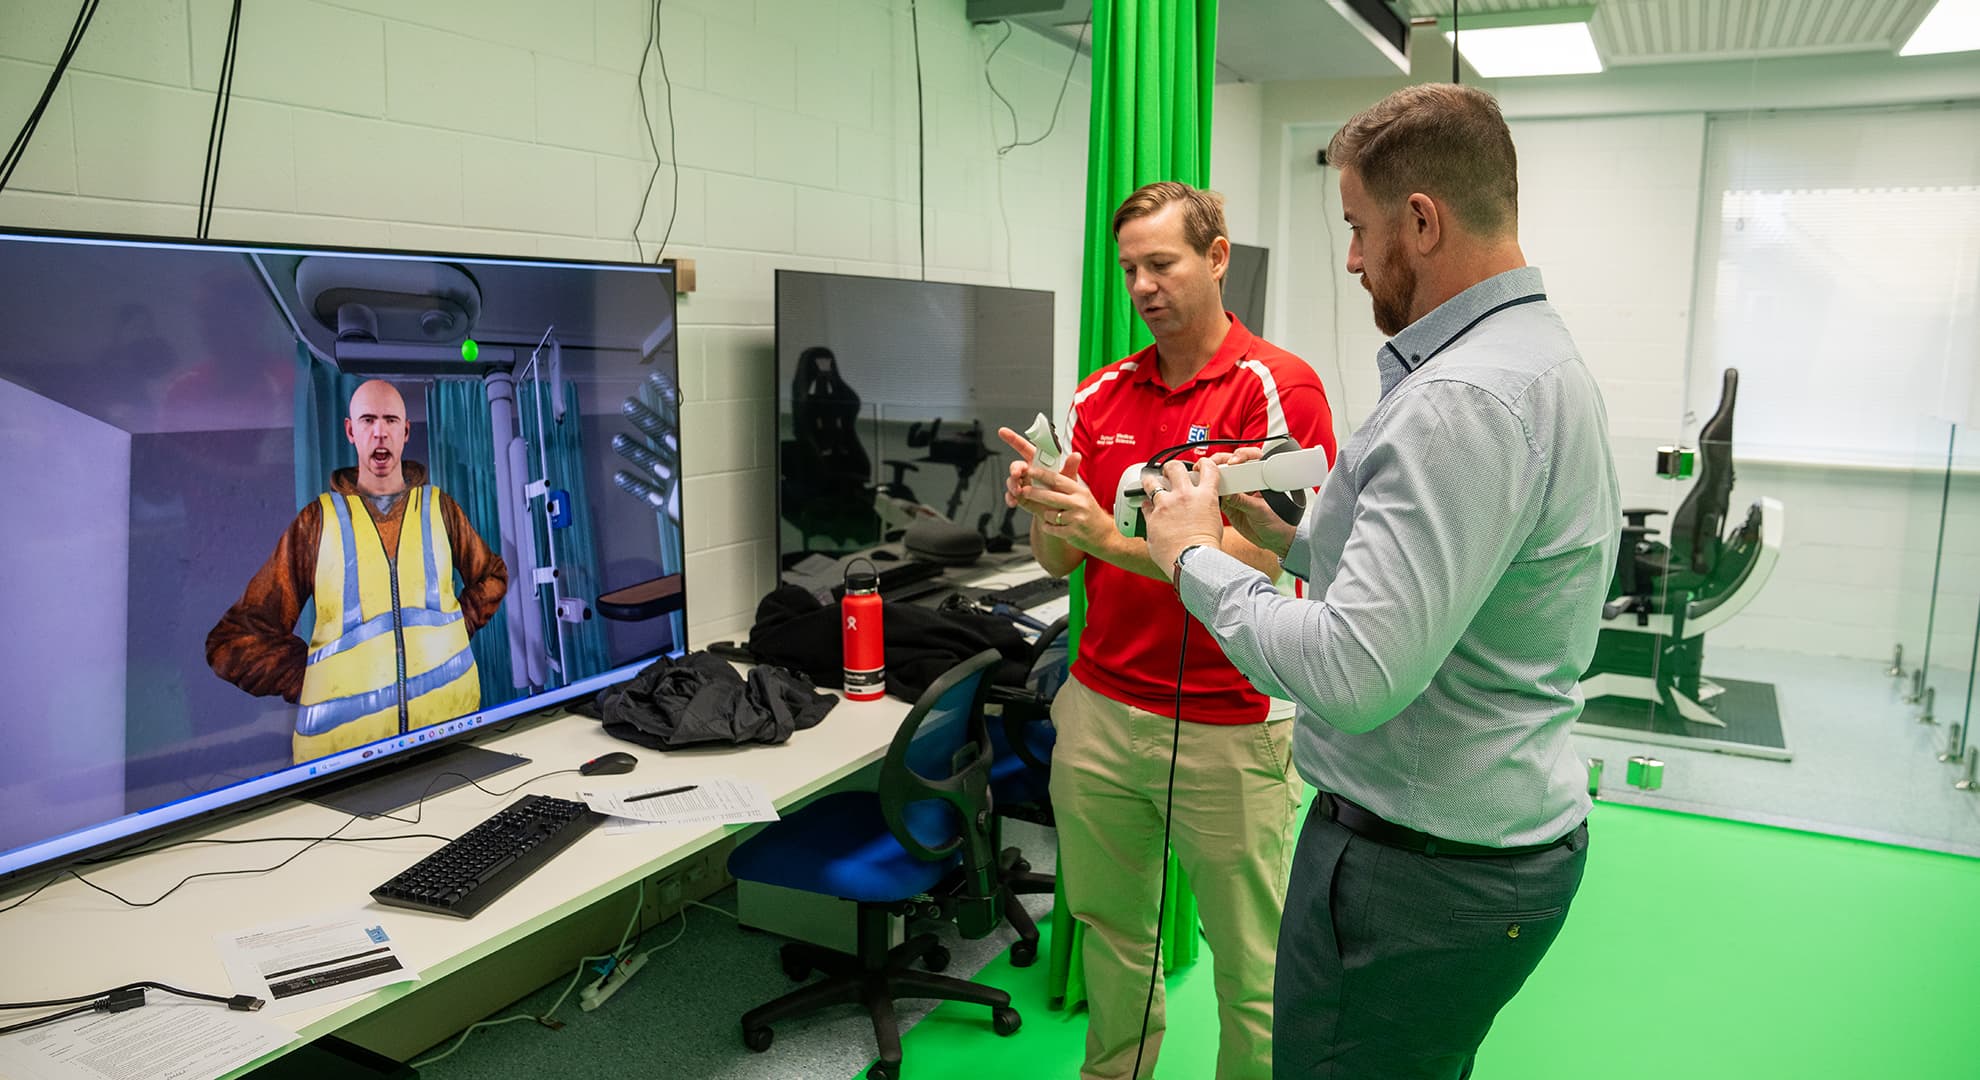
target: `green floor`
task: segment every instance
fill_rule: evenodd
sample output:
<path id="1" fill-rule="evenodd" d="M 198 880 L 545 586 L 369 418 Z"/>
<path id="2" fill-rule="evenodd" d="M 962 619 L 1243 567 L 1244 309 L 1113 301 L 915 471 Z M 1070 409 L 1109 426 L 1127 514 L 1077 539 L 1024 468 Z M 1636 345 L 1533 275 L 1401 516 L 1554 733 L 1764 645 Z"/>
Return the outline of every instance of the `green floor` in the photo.
<path id="1" fill-rule="evenodd" d="M 1500 1018 L 1480 1054 L 1477 1076 L 1485 1080 L 1741 1080 L 1857 1078 L 1868 1080 L 1974 1080 L 1980 1069 L 1980 861 L 1624 806 L 1602 805 L 1594 812 L 1589 869 L 1567 926 L 1546 961 Z M 995 1037 L 982 1007 L 945 1005 L 905 1035 L 903 1075 L 909 1078 L 1075 1076 L 1083 1047 L 1084 1015 L 1049 1011 L 1045 1003 L 1045 964 L 1020 970 L 999 959 L 979 979 L 1010 990 L 1026 1021 L 1020 1035 Z M 1180 1079 L 1214 1076 L 1215 1010 L 1207 949 L 1200 964 L 1169 980 L 1169 1028 L 1160 1075 Z"/>

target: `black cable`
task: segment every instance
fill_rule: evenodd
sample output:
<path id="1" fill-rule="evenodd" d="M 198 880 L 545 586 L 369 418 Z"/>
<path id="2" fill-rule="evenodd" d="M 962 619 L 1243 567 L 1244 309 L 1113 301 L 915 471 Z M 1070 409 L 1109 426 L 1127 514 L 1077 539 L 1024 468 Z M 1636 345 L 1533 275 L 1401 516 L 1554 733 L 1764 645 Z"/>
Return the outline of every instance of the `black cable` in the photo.
<path id="1" fill-rule="evenodd" d="M 1139 1078 L 1146 1037 L 1152 1011 L 1152 1001 L 1161 968 L 1162 921 L 1166 913 L 1170 839 L 1173 813 L 1173 796 L 1179 746 L 1183 684 L 1185 675 L 1188 637 L 1193 617 L 1185 610 L 1181 644 L 1179 648 L 1171 758 L 1165 805 L 1163 840 L 1160 852 L 1162 865 L 1161 880 L 1155 924 L 1156 935 L 1154 956 L 1135 1063 L 1130 1076 Z"/>
<path id="2" fill-rule="evenodd" d="M 234 0 L 223 57 L 220 78 L 216 87 L 214 109 L 210 127 L 196 222 L 196 237 L 203 239 L 208 238 L 214 205 L 217 200 L 217 186 L 228 112 L 230 108 L 233 77 L 238 50 L 238 35 L 243 5 L 242 0 Z"/>
<path id="3" fill-rule="evenodd" d="M 1051 118 L 1045 131 L 1035 138 L 1024 141 L 1015 141 L 999 150 L 1000 154 L 1016 148 L 1034 145 L 1043 141 L 1052 134 L 1069 85 L 1071 75 L 1075 66 L 1092 19 L 1092 10 L 1091 5 L 1074 45 Z M 1014 140 L 1016 135 L 1014 119 Z"/>
<path id="4" fill-rule="evenodd" d="M 1452 58 L 1452 84 L 1456 85 L 1460 83 L 1460 70 L 1458 44 L 1459 31 L 1458 16 L 1459 0 L 1452 0 L 1452 29 L 1451 36 Z"/>
<path id="5" fill-rule="evenodd" d="M 68 1018 L 100 1010 L 97 1002 L 92 1002 L 57 1013 L 10 1025 L 0 1027 L 0 1036 L 3 1036 L 55 1023 Z"/>
<path id="6" fill-rule="evenodd" d="M 429 833 L 368 837 L 340 837 L 340 833 L 365 815 L 354 814 L 330 834 L 318 837 L 276 837 L 233 839 L 193 838 L 154 848 L 145 848 L 119 853 L 115 858 L 120 859 L 195 843 L 242 844 L 284 841 L 293 842 L 308 841 L 304 846 L 276 864 L 265 867 L 203 872 L 185 877 L 157 897 L 147 901 L 133 901 L 89 880 L 71 868 L 64 868 L 21 898 L 0 909 L 0 915 L 23 905 L 66 875 L 130 908 L 143 908 L 156 905 L 193 880 L 205 877 L 261 874 L 279 870 L 319 844 L 327 842 L 369 843 L 406 839 L 437 839 L 450 843 L 452 838 Z M 479 790 L 497 797 L 505 796 L 546 777 L 578 771 L 574 769 L 560 769 L 536 775 L 503 791 L 492 791 L 465 774 L 451 771 L 436 774 L 415 804 L 415 816 L 409 819 L 385 813 L 376 816 L 407 824 L 419 824 L 423 818 L 423 804 L 440 781 L 448 776 L 460 777 Z"/>
<path id="7" fill-rule="evenodd" d="M 258 1011 L 266 1004 L 261 998 L 244 994 L 227 997 L 183 990 L 160 982 L 145 980 L 86 995 L 36 1002 L 0 1003 L 0 1011 L 52 1007 L 83 1002 L 79 1007 L 0 1028 L 0 1036 L 52 1024 L 71 1017 L 93 1012 L 123 1012 L 146 1005 L 145 989 L 153 989 L 183 997 L 223 1004 L 233 1011 Z"/>
<path id="8" fill-rule="evenodd" d="M 13 141 L 4 159 L 0 159 L 0 191 L 4 191 L 20 161 L 24 158 L 26 150 L 69 65 L 88 30 L 100 0 L 85 0 L 80 7 L 68 38 L 39 99 Z"/>
<path id="9" fill-rule="evenodd" d="M 144 980 L 92 993 L 65 998 L 40 1001 L 0 1003 L 0 1011 L 51 1007 L 82 1002 L 92 1002 L 121 992 L 139 989 L 154 989 L 188 998 L 226 1004 L 232 1000 L 232 996 L 222 996 L 189 991 L 154 981 Z"/>
<path id="10" fill-rule="evenodd" d="M 911 0 L 910 7 L 916 80 L 918 215 L 920 258 L 920 276 L 922 281 L 927 281 L 926 206 L 925 133 L 925 112 L 923 100 L 923 75 L 918 26 L 918 0 Z"/>
<path id="11" fill-rule="evenodd" d="M 1148 462 L 1149 467 L 1159 467 L 1178 457 L 1183 453 L 1193 449 L 1217 446 L 1253 446 L 1279 437 L 1268 435 L 1250 438 L 1201 439 L 1175 445 L 1157 452 Z"/>
<path id="12" fill-rule="evenodd" d="M 649 55 L 657 55 L 666 95 L 669 129 L 669 146 L 667 160 L 672 166 L 671 203 L 668 221 L 654 261 L 656 265 L 664 259 L 665 253 L 678 212 L 680 183 L 671 83 L 659 34 L 661 0 L 654 0 L 649 18 L 649 35 L 642 55 L 637 81 L 642 120 L 655 161 L 642 197 L 641 208 L 632 234 L 636 250 L 641 250 L 637 233 L 644 220 L 652 188 L 660 170 L 662 160 L 648 110 L 645 91 L 645 72 Z"/>

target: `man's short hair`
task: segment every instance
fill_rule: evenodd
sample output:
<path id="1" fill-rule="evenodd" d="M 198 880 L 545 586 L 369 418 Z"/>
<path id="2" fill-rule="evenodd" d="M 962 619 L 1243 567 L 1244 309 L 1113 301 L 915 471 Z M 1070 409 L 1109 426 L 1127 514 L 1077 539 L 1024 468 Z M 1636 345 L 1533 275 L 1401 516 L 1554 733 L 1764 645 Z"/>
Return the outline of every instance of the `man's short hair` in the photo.
<path id="1" fill-rule="evenodd" d="M 1112 230 L 1116 240 L 1123 225 L 1129 221 L 1154 215 L 1171 203 L 1184 203 L 1184 237 L 1198 254 L 1206 254 L 1216 238 L 1228 236 L 1223 207 L 1225 198 L 1217 192 L 1199 189 L 1178 181 L 1161 181 L 1145 185 L 1130 195 L 1117 210 L 1112 219 Z"/>
<path id="2" fill-rule="evenodd" d="M 1493 237 L 1511 232 L 1517 227 L 1517 161 L 1509 131 L 1496 100 L 1477 88 L 1450 84 L 1421 84 L 1400 89 L 1352 118 L 1332 138 L 1326 150 L 1327 165 L 1355 169 L 1367 193 L 1380 203 L 1392 203 L 1418 191 L 1446 203 L 1467 230 Z"/>

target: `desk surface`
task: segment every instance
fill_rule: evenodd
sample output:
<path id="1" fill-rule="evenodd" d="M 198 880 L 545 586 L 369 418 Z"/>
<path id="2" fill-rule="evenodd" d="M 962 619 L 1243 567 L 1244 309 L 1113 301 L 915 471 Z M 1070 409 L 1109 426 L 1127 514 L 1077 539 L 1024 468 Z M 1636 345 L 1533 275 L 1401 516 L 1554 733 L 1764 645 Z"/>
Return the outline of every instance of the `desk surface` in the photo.
<path id="1" fill-rule="evenodd" d="M 67 877 L 0 918 L 0 1001 L 37 1000 L 72 996 L 146 978 L 204 992 L 231 993 L 214 936 L 287 917 L 360 907 L 373 911 L 423 982 L 445 976 L 690 855 L 743 826 L 658 826 L 623 836 L 595 830 L 469 921 L 376 905 L 368 891 L 439 846 L 433 838 L 321 844 L 274 873 L 194 880 L 154 907 L 132 909 Z M 530 758 L 531 762 L 483 781 L 498 791 L 540 772 L 572 767 L 610 750 L 632 750 L 640 760 L 633 773 L 590 779 L 567 772 L 498 798 L 468 786 L 427 800 L 419 826 L 382 819 L 356 822 L 341 836 L 386 837 L 419 831 L 454 837 L 528 792 L 570 797 L 581 783 L 621 786 L 729 775 L 758 784 L 782 809 L 880 759 L 909 707 L 889 697 L 876 702 L 842 702 L 815 728 L 798 732 L 784 745 L 668 752 L 640 749 L 605 735 L 597 721 L 566 714 L 524 726 L 481 744 Z M 296 851 L 302 843 L 271 843 L 246 846 L 191 844 L 84 871 L 90 879 L 135 901 L 150 899 L 191 873 L 272 865 Z M 328 835 L 348 820 L 348 815 L 290 799 L 222 823 L 223 827 L 166 839 Z M 421 987 L 409 982 L 339 1003 L 268 1019 L 306 1041 L 327 1034 Z"/>

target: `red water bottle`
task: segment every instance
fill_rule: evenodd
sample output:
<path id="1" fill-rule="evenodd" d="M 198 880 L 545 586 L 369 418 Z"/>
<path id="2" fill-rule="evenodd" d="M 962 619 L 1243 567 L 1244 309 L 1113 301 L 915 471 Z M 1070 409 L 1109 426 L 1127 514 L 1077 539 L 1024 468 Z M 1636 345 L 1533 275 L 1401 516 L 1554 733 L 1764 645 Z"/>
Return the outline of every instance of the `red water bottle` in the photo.
<path id="1" fill-rule="evenodd" d="M 841 608 L 845 697 L 855 701 L 878 700 L 885 695 L 884 639 L 882 617 L 882 602 L 878 589 L 878 576 L 869 565 L 868 571 L 854 571 L 849 568 L 845 577 Z"/>

